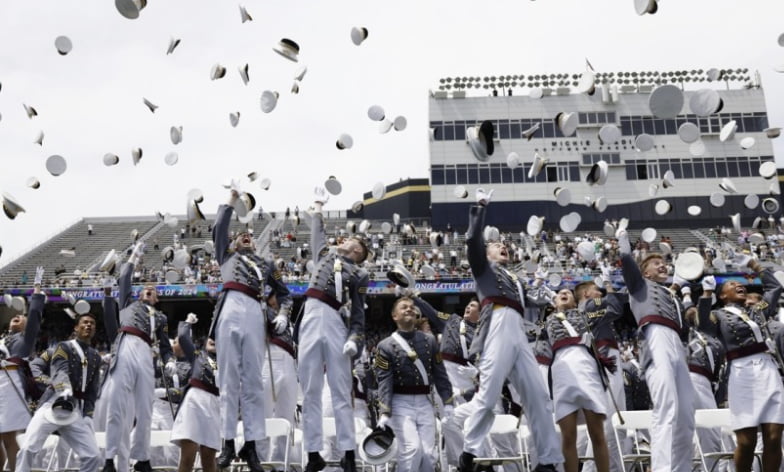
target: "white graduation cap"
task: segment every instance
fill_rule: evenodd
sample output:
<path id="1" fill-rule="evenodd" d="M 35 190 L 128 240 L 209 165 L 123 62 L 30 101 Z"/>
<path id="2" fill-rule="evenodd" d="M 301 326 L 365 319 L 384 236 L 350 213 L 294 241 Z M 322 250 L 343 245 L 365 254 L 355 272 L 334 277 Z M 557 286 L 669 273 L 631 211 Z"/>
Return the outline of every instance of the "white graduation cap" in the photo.
<path id="1" fill-rule="evenodd" d="M 300 51 L 299 45 L 291 39 L 286 38 L 282 38 L 279 42 L 273 49 L 273 50 L 285 58 L 290 60 L 294 62 L 298 62 L 298 55 Z"/>
<path id="2" fill-rule="evenodd" d="M 25 210 L 17 201 L 14 197 L 9 194 L 4 192 L 2 195 L 2 202 L 3 210 L 7 217 L 12 220 L 19 214 L 17 213 L 25 212 Z"/>
<path id="3" fill-rule="evenodd" d="M 709 199 L 712 206 L 717 207 L 721 207 L 724 205 L 725 201 L 725 197 L 723 193 L 719 192 L 712 192 Z"/>
<path id="4" fill-rule="evenodd" d="M 599 139 L 601 143 L 611 145 L 609 144 L 614 144 L 620 140 L 622 136 L 621 130 L 617 126 L 613 124 L 605 124 L 599 131 Z"/>
<path id="5" fill-rule="evenodd" d="M 759 204 L 760 200 L 758 195 L 754 194 L 748 194 L 744 199 L 744 203 L 745 207 L 751 210 L 755 209 Z"/>
<path id="6" fill-rule="evenodd" d="M 683 252 L 676 258 L 674 265 L 674 273 L 685 280 L 695 280 L 701 277 L 703 273 L 705 263 L 703 258 L 698 252 Z"/>
<path id="7" fill-rule="evenodd" d="M 147 4 L 147 0 L 115 0 L 115 6 L 119 13 L 124 17 L 130 19 L 138 19 L 140 12 Z"/>
<path id="8" fill-rule="evenodd" d="M 169 45 L 168 45 L 166 54 L 169 55 L 173 53 L 176 47 L 180 44 L 181 40 L 181 39 L 170 38 L 170 40 Z"/>
<path id="9" fill-rule="evenodd" d="M 774 139 L 780 136 L 781 132 L 781 128 L 779 127 L 770 127 L 763 130 L 763 131 L 769 139 Z"/>
<path id="10" fill-rule="evenodd" d="M 377 200 L 381 200 L 385 195 L 386 193 L 386 189 L 385 185 L 381 182 L 377 182 L 374 186 L 372 190 L 372 194 L 373 198 Z"/>
<path id="11" fill-rule="evenodd" d="M 335 176 L 329 176 L 329 178 L 325 181 L 324 186 L 328 192 L 332 195 L 339 195 L 342 191 L 342 185 Z"/>
<path id="12" fill-rule="evenodd" d="M 698 116 L 705 117 L 718 112 L 723 108 L 723 101 L 718 92 L 713 89 L 700 89 L 700 90 L 693 92 L 689 101 L 689 105 L 692 112 Z"/>
<path id="13" fill-rule="evenodd" d="M 641 233 L 641 239 L 647 243 L 651 243 L 656 239 L 657 233 L 655 229 L 651 227 L 646 227 Z"/>
<path id="14" fill-rule="evenodd" d="M 771 161 L 766 161 L 760 165 L 759 170 L 759 175 L 765 179 L 771 179 L 777 175 L 777 171 L 775 162 Z"/>
<path id="15" fill-rule="evenodd" d="M 673 171 L 671 170 L 667 170 L 664 175 L 662 181 L 662 187 L 666 189 L 675 186 L 675 176 Z"/>
<path id="16" fill-rule="evenodd" d="M 522 137 L 526 138 L 526 140 L 530 141 L 535 134 L 538 129 L 540 128 L 541 124 L 542 123 L 538 122 L 536 123 L 535 123 L 530 127 L 522 132 Z"/>
<path id="17" fill-rule="evenodd" d="M 736 233 L 740 233 L 741 232 L 741 228 L 740 213 L 736 213 L 731 215 L 730 216 L 732 226 Z"/>
<path id="18" fill-rule="evenodd" d="M 26 184 L 29 188 L 36 189 L 40 188 L 40 182 L 37 178 L 33 177 L 31 177 L 27 179 Z"/>
<path id="19" fill-rule="evenodd" d="M 66 36 L 58 36 L 55 40 L 55 45 L 57 52 L 61 55 L 67 55 L 72 49 L 72 43 L 70 39 Z"/>
<path id="20" fill-rule="evenodd" d="M 593 261 L 595 257 L 595 247 L 593 242 L 589 241 L 582 241 L 576 246 L 576 251 L 581 258 L 582 259 L 587 262 Z"/>
<path id="21" fill-rule="evenodd" d="M 578 93 L 581 93 L 589 95 L 593 95 L 596 89 L 595 86 L 595 74 L 590 70 L 586 70 L 580 77 L 578 81 L 577 89 Z"/>
<path id="22" fill-rule="evenodd" d="M 336 146 L 339 150 L 350 149 L 353 145 L 353 138 L 348 134 L 343 133 L 339 136 L 336 142 Z"/>
<path id="23" fill-rule="evenodd" d="M 634 0 L 635 11 L 636 11 L 638 15 L 651 14 L 655 14 L 658 10 L 658 4 L 656 0 Z"/>
<path id="24" fill-rule="evenodd" d="M 37 111 L 34 107 L 23 104 L 23 106 L 27 115 L 29 119 L 32 119 L 33 117 L 38 115 Z"/>
<path id="25" fill-rule="evenodd" d="M 372 105 L 368 110 L 368 117 L 373 121 L 383 121 L 385 118 L 385 113 L 383 107 L 376 105 Z"/>
<path id="26" fill-rule="evenodd" d="M 240 117 L 240 113 L 239 111 L 237 112 L 230 112 L 229 117 L 230 123 L 232 127 L 236 127 L 238 125 Z"/>
<path id="27" fill-rule="evenodd" d="M 483 230 L 483 237 L 485 242 L 498 241 L 500 238 L 500 233 L 497 227 L 491 226 L 486 226 Z"/>
<path id="28" fill-rule="evenodd" d="M 46 168 L 49 173 L 54 176 L 59 176 L 63 174 L 67 169 L 67 165 L 66 161 L 62 156 L 58 155 L 53 155 L 48 157 L 46 163 Z"/>
<path id="29" fill-rule="evenodd" d="M 649 189 L 648 193 L 651 198 L 655 197 L 658 193 L 660 187 L 659 184 L 653 183 L 649 184 Z"/>
<path id="30" fill-rule="evenodd" d="M 646 152 L 654 148 L 655 142 L 653 136 L 643 133 L 636 137 L 635 142 L 635 146 L 638 151 L 642 152 Z"/>
<path id="31" fill-rule="evenodd" d="M 240 5 L 239 7 L 241 18 L 241 22 L 244 23 L 248 21 L 252 21 L 253 19 L 244 6 Z"/>
<path id="32" fill-rule="evenodd" d="M 169 166 L 173 166 L 177 164 L 179 158 L 178 153 L 172 151 L 172 152 L 167 153 L 164 158 L 164 162 Z"/>
<path id="33" fill-rule="evenodd" d="M 476 159 L 483 162 L 487 161 L 494 151 L 494 144 L 493 140 L 494 132 L 494 127 L 491 121 L 487 120 L 476 126 L 467 127 L 466 136 L 469 145 Z"/>
<path id="34" fill-rule="evenodd" d="M 548 161 L 547 159 L 541 157 L 538 152 L 536 152 L 534 158 L 532 165 L 529 170 L 528 174 L 528 178 L 532 179 L 541 172 L 541 171 L 546 165 Z"/>
<path id="35" fill-rule="evenodd" d="M 702 208 L 698 205 L 690 205 L 687 209 L 687 213 L 692 216 L 698 216 L 702 213 Z"/>
<path id="36" fill-rule="evenodd" d="M 658 200 L 655 205 L 655 212 L 659 215 L 664 215 L 672 211 L 672 207 L 670 203 L 666 200 Z"/>
<path id="37" fill-rule="evenodd" d="M 575 212 L 568 213 L 570 214 L 562 216 L 559 222 L 559 226 L 561 230 L 565 233 L 570 233 L 575 231 L 579 225 L 581 221 L 581 217 L 579 213 Z"/>
<path id="38" fill-rule="evenodd" d="M 653 90 L 649 97 L 648 105 L 653 116 L 662 119 L 674 119 L 682 110 L 684 102 L 684 98 L 683 93 L 679 87 L 673 84 L 666 84 L 660 86 Z"/>
<path id="39" fill-rule="evenodd" d="M 274 91 L 265 90 L 261 96 L 261 108 L 264 113 L 270 113 L 276 107 L 279 96 L 278 92 Z"/>
<path id="40" fill-rule="evenodd" d="M 372 225 L 372 224 L 369 220 L 365 219 L 360 223 L 359 228 L 359 232 L 362 233 L 366 233 L 371 229 Z"/>
<path id="41" fill-rule="evenodd" d="M 560 206 L 565 207 L 571 203 L 571 191 L 567 188 L 561 187 L 557 187 L 553 193 L 556 198 L 556 201 Z"/>
<path id="42" fill-rule="evenodd" d="M 146 98 L 143 97 L 143 102 L 148 108 L 152 113 L 156 113 L 155 112 L 158 107 L 157 105 L 156 105 Z"/>
<path id="43" fill-rule="evenodd" d="M 778 199 L 771 198 L 767 198 L 762 201 L 762 208 L 765 213 L 770 214 L 776 214 L 779 210 L 779 204 Z"/>
<path id="44" fill-rule="evenodd" d="M 367 28 L 363 27 L 352 27 L 350 35 L 352 43 L 356 45 L 356 46 L 360 46 L 364 40 L 368 37 L 368 32 Z"/>
<path id="45" fill-rule="evenodd" d="M 202 203 L 204 199 L 204 198 L 202 190 L 197 188 L 192 188 L 194 189 L 189 190 L 187 194 L 187 199 L 190 200 L 194 201 L 197 203 Z"/>
<path id="46" fill-rule="evenodd" d="M 692 156 L 697 157 L 704 155 L 706 151 L 706 147 L 703 141 L 700 139 L 690 144 L 689 148 L 689 152 Z"/>
<path id="47" fill-rule="evenodd" d="M 602 196 L 600 196 L 594 201 L 592 205 L 593 209 L 600 213 L 603 213 L 606 209 L 608 204 L 607 201 L 606 197 Z"/>
<path id="48" fill-rule="evenodd" d="M 511 152 L 507 155 L 506 162 L 507 166 L 511 169 L 514 169 L 522 164 L 522 162 L 519 155 L 515 152 Z"/>
<path id="49" fill-rule="evenodd" d="M 527 223 L 526 230 L 527 234 L 531 236 L 535 236 L 539 235 L 542 230 L 545 217 L 540 217 L 536 215 L 531 215 Z"/>
<path id="50" fill-rule="evenodd" d="M 721 142 L 725 142 L 733 138 L 737 129 L 737 120 L 731 120 L 724 125 L 721 129 L 720 133 L 719 138 Z"/>
<path id="51" fill-rule="evenodd" d="M 462 185 L 459 185 L 454 188 L 453 194 L 456 198 L 463 199 L 467 198 L 468 194 L 466 187 Z"/>
<path id="52" fill-rule="evenodd" d="M 397 116 L 393 121 L 393 128 L 397 131 L 403 131 L 407 126 L 407 121 L 405 117 L 403 116 Z"/>
<path id="53" fill-rule="evenodd" d="M 41 131 L 39 131 L 34 142 L 34 143 L 39 145 L 42 146 L 43 141 L 44 137 L 44 133 L 41 129 Z"/>
<path id="54" fill-rule="evenodd" d="M 242 80 L 244 85 L 247 85 L 250 79 L 249 78 L 249 63 L 248 65 L 247 63 L 242 66 L 238 67 L 238 71 Z"/>
<path id="55" fill-rule="evenodd" d="M 133 148 L 131 152 L 132 157 L 132 161 L 135 167 L 139 163 L 143 155 L 143 150 L 140 148 Z"/>
<path id="56" fill-rule="evenodd" d="M 578 114 L 573 112 L 566 113 L 564 112 L 556 114 L 555 121 L 562 134 L 566 137 L 572 136 L 576 131 L 577 127 L 579 123 Z"/>
<path id="57" fill-rule="evenodd" d="M 586 183 L 591 186 L 596 185 L 604 185 L 607 180 L 609 171 L 609 167 L 606 161 L 601 160 L 593 164 L 586 177 Z"/>
<path id="58" fill-rule="evenodd" d="M 743 150 L 747 150 L 753 147 L 756 143 L 756 141 L 754 137 L 748 136 L 743 138 L 742 138 L 740 142 L 740 146 Z"/>
<path id="59" fill-rule="evenodd" d="M 685 122 L 680 125 L 678 129 L 678 135 L 681 140 L 686 143 L 690 144 L 700 139 L 700 128 L 695 124 L 691 122 Z"/>
<path id="60" fill-rule="evenodd" d="M 734 184 L 729 178 L 725 177 L 721 181 L 719 185 L 720 188 L 726 192 L 730 194 L 734 194 L 737 193 L 737 189 Z"/>
<path id="61" fill-rule="evenodd" d="M 216 80 L 220 79 L 224 77 L 226 73 L 226 68 L 221 65 L 217 63 L 212 66 L 210 73 L 210 76 L 211 80 Z"/>

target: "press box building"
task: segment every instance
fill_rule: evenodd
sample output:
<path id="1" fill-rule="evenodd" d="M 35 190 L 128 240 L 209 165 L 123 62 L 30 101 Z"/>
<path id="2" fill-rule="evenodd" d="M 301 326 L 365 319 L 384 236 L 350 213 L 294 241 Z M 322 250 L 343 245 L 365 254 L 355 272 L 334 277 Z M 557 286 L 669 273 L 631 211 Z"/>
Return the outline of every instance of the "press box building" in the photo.
<path id="1" fill-rule="evenodd" d="M 707 227 L 730 224 L 729 214 L 740 213 L 743 226 L 749 227 L 757 216 L 769 221 L 780 219 L 779 180 L 773 163 L 774 174 L 767 179 L 760 176 L 760 165 L 774 161 L 771 140 L 777 132 L 769 127 L 764 94 L 758 74 L 751 78 L 746 70 L 715 70 L 701 71 L 592 73 L 472 78 L 445 78 L 429 98 L 431 210 L 433 228 L 444 228 L 449 223 L 461 229 L 467 225 L 468 209 L 477 188 L 494 189 L 492 208 L 485 223 L 513 232 L 522 229 L 531 214 L 545 217 L 545 228 L 557 229 L 562 216 L 576 211 L 581 217 L 580 229 L 599 229 L 605 220 L 625 217 L 644 226 L 679 227 Z M 673 119 L 661 119 L 652 115 L 649 101 L 655 88 L 672 83 L 683 91 L 683 106 Z M 488 120 L 494 125 L 494 153 L 483 162 L 474 154 L 466 130 Z M 721 99 L 720 109 L 708 116 L 699 116 L 691 108 L 692 97 L 700 89 L 715 89 Z M 586 177 L 598 160 L 607 162 L 608 173 L 605 185 L 588 185 Z M 578 125 L 574 135 L 564 136 L 555 117 L 575 113 Z M 620 138 L 614 143 L 602 143 L 598 132 L 608 123 L 620 129 Z M 680 127 L 690 121 L 699 129 L 697 141 L 688 143 L 679 134 Z M 571 195 L 570 203 L 561 207 L 554 196 L 557 189 L 568 189 Z M 541 172 L 528 176 L 536 154 L 547 162 Z M 721 140 L 721 129 L 733 120 L 737 126 L 733 137 Z M 515 167 L 506 162 L 510 153 L 516 153 L 523 165 Z M 662 185 L 668 169 L 674 177 L 674 186 Z M 728 178 L 736 193 L 720 187 L 723 178 Z M 538 124 L 529 141 L 523 133 Z M 661 199 L 659 210 L 671 208 L 668 213 L 658 214 L 655 206 Z M 723 206 L 711 205 L 712 193 L 716 204 L 724 196 Z"/>

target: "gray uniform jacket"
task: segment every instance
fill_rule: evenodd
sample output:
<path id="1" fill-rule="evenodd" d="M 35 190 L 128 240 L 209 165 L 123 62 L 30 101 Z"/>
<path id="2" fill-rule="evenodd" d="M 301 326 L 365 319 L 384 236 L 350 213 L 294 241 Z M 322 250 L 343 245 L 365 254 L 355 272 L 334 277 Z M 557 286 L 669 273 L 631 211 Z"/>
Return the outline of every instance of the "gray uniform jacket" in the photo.
<path id="1" fill-rule="evenodd" d="M 763 300 L 750 308 L 733 304 L 729 304 L 712 312 L 710 316 L 700 318 L 700 329 L 706 333 L 721 340 L 727 352 L 727 361 L 739 357 L 743 357 L 758 352 L 764 352 L 768 350 L 764 340 L 769 337 L 766 325 L 769 319 L 774 318 L 777 313 L 777 303 L 782 291 L 782 287 L 773 275 L 772 269 L 768 268 L 760 273 L 764 291 Z M 761 331 L 762 341 L 757 339 L 751 325 L 744 321 L 743 316 L 757 324 Z"/>
<path id="2" fill-rule="evenodd" d="M 217 362 L 216 355 L 207 352 L 206 349 L 198 350 L 194 346 L 192 339 L 190 326 L 181 326 L 187 323 L 182 323 L 178 329 L 178 340 L 183 350 L 186 361 L 191 363 L 192 368 L 189 374 L 189 388 L 195 386 L 218 396 L 219 392 L 215 377 L 215 373 L 217 370 Z"/>
<path id="3" fill-rule="evenodd" d="M 699 322 L 697 327 L 692 327 L 689 331 L 689 336 L 687 346 L 687 363 L 690 371 L 707 377 L 712 383 L 716 383 L 721 377 L 720 373 L 725 360 L 725 356 L 726 352 L 723 345 L 720 340 L 713 335 L 702 331 L 699 327 L 702 323 L 710 323 L 712 300 L 708 297 L 701 297 L 698 301 L 697 305 Z"/>
<path id="4" fill-rule="evenodd" d="M 28 360 L 33 354 L 37 337 L 39 332 L 46 298 L 43 293 L 38 294 L 34 293 L 31 297 L 27 317 L 27 323 L 24 332 L 12 333 L 8 332 L 0 339 L 0 343 L 4 344 L 9 354 L 7 361 L 18 365 L 17 375 L 20 377 L 26 396 L 34 400 L 39 397 L 40 391 L 37 387 L 31 371 Z M 4 357 L 4 353 L 0 352 L 0 361 Z"/>
<path id="5" fill-rule="evenodd" d="M 80 400 L 83 416 L 92 417 L 100 385 L 100 378 L 101 356 L 93 347 L 75 340 L 61 342 L 57 345 L 51 360 L 51 380 L 50 385 L 41 398 L 40 403 L 44 403 L 56 395 L 67 389 L 71 390 L 75 399 Z M 84 356 L 84 362 L 74 344 L 78 342 Z M 85 389 L 82 389 L 83 377 L 86 373 Z"/>
<path id="6" fill-rule="evenodd" d="M 436 335 L 441 334 L 440 351 L 443 359 L 463 365 L 468 364 L 468 352 L 471 346 L 477 324 L 463 319 L 463 317 L 457 314 L 448 314 L 438 311 L 430 304 L 418 297 L 414 297 L 413 301 L 430 323 L 432 330 Z M 466 350 L 462 349 L 465 342 Z"/>
<path id="7" fill-rule="evenodd" d="M 620 349 L 617 342 L 618 337 L 615 327 L 615 321 L 621 318 L 623 314 L 624 304 L 628 302 L 628 296 L 624 293 L 609 293 L 604 297 L 586 300 L 580 305 L 579 309 L 584 313 L 588 320 L 600 358 L 609 358 L 609 349 Z"/>
<path id="8" fill-rule="evenodd" d="M 221 275 L 224 286 L 224 290 L 220 295 L 217 302 L 210 330 L 210 337 L 214 337 L 214 330 L 218 320 L 227 289 L 233 284 L 244 287 L 242 291 L 250 296 L 256 296 L 261 301 L 267 284 L 271 289 L 271 293 L 275 295 L 280 308 L 280 313 L 289 316 L 292 304 L 292 299 L 286 284 L 282 281 L 280 272 L 275 269 L 270 263 L 250 251 L 230 251 L 229 227 L 233 208 L 228 205 L 220 205 L 218 211 L 213 232 L 213 237 L 216 259 L 220 265 Z"/>
<path id="9" fill-rule="evenodd" d="M 437 348 L 435 337 L 429 334 L 419 331 L 406 332 L 397 330 L 416 354 L 404 351 L 396 341 L 390 336 L 379 342 L 374 363 L 374 369 L 378 384 L 378 404 L 379 414 L 390 414 L 392 394 L 428 394 L 434 386 L 438 394 L 445 404 L 451 404 L 452 387 Z M 412 358 L 420 358 L 428 377 L 427 382 L 423 379 Z"/>
<path id="10" fill-rule="evenodd" d="M 466 242 L 467 246 L 467 255 L 476 287 L 477 296 L 483 308 L 480 317 L 479 328 L 469 353 L 470 360 L 481 353 L 489 327 L 493 304 L 498 303 L 512 308 L 518 311 L 521 317 L 524 315 L 525 296 L 519 293 L 518 282 L 521 288 L 523 281 L 518 279 L 516 275 L 505 267 L 491 262 L 487 259 L 485 243 L 483 232 L 486 208 L 480 205 L 475 205 L 470 208 L 469 219 L 469 225 Z"/>
<path id="11" fill-rule="evenodd" d="M 314 271 L 309 283 L 307 296 L 327 297 L 327 300 L 321 299 L 339 311 L 348 311 L 343 316 L 348 318 L 349 340 L 353 340 L 361 351 L 364 343 L 365 323 L 365 302 L 369 278 L 367 271 L 357 266 L 354 261 L 329 250 L 327 242 L 323 217 L 320 213 L 314 213 L 312 219 L 310 244 L 313 252 Z M 336 261 L 339 261 L 342 284 L 342 301 L 338 301 L 335 282 Z"/>
<path id="12" fill-rule="evenodd" d="M 151 306 L 141 301 L 131 301 L 132 289 L 131 277 L 135 266 L 130 263 L 125 263 L 121 268 L 120 275 L 118 279 L 120 312 L 118 324 L 117 305 L 111 297 L 105 297 L 103 302 L 104 314 L 104 323 L 108 338 L 112 343 L 111 351 L 112 357 L 109 367 L 108 372 L 112 371 L 116 365 L 119 346 L 125 336 L 130 335 L 136 335 L 153 347 L 157 344 L 160 357 L 164 363 L 168 362 L 173 356 L 168 334 L 168 320 L 165 314 Z M 153 333 L 153 323 L 155 328 Z"/>

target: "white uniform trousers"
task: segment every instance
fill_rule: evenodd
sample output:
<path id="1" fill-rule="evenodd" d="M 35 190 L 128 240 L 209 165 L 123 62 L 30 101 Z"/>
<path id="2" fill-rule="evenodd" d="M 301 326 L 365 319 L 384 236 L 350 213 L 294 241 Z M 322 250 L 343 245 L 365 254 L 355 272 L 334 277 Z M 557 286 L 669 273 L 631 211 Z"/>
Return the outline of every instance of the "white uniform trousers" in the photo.
<path id="1" fill-rule="evenodd" d="M 168 400 L 162 399 L 156 395 L 153 404 L 153 409 L 151 427 L 152 431 L 164 431 L 172 429 L 174 419 L 172 415 L 172 410 L 169 406 Z M 179 460 L 179 448 L 173 445 L 168 446 L 152 448 L 150 458 L 152 466 L 171 466 L 172 470 L 176 468 Z M 179 405 L 173 404 L 175 412 Z M 166 393 L 162 393 L 160 397 L 166 397 Z M 135 429 L 133 434 L 138 434 Z M 159 389 L 165 391 L 164 389 Z"/>
<path id="2" fill-rule="evenodd" d="M 107 403 L 106 408 L 107 413 L 106 434 L 107 444 L 105 459 L 112 459 L 121 451 L 128 449 L 135 418 L 137 432 L 134 436 L 130 449 L 130 457 L 138 461 L 149 461 L 152 408 L 154 397 L 154 374 L 151 348 L 145 341 L 135 335 L 121 334 L 122 338 L 118 349 L 115 367 L 110 373 L 102 397 Z M 128 462 L 119 461 L 116 465 L 118 472 L 128 471 Z"/>
<path id="3" fill-rule="evenodd" d="M 458 371 L 461 365 L 452 361 L 444 360 L 443 363 L 452 387 L 452 393 L 454 397 L 454 404 L 456 406 L 465 402 L 465 400 L 459 395 L 461 391 L 465 391 L 473 388 L 474 386 L 473 381 L 459 374 Z"/>
<path id="4" fill-rule="evenodd" d="M 396 472 L 433 472 L 438 460 L 436 446 L 435 410 L 428 395 L 413 395 L 393 394 L 389 424 L 393 431 L 397 440 Z"/>
<path id="5" fill-rule="evenodd" d="M 40 453 L 43 445 L 50 434 L 57 431 L 61 439 L 67 443 L 79 458 L 79 471 L 84 472 L 96 472 L 102 464 L 96 441 L 91 417 L 80 417 L 73 424 L 62 426 L 51 423 L 45 419 L 44 415 L 46 411 L 51 409 L 51 402 L 39 407 L 28 425 L 24 440 L 17 455 L 16 472 L 30 472 L 35 456 Z"/>
<path id="6" fill-rule="evenodd" d="M 262 375 L 266 346 L 266 322 L 260 302 L 239 291 L 231 290 L 226 293 L 222 308 L 215 329 L 218 370 L 217 377 L 220 394 L 221 433 L 224 440 L 236 438 L 239 417 L 241 410 L 244 430 L 243 435 L 245 441 L 257 441 L 265 438 L 264 398 Z"/>
<path id="7" fill-rule="evenodd" d="M 679 336 L 673 329 L 657 324 L 648 324 L 643 331 L 651 363 L 645 369 L 645 376 L 653 404 L 651 434 L 652 472 L 691 472 L 693 453 L 694 419 L 694 391 L 687 366 L 685 350 Z"/>
<path id="8" fill-rule="evenodd" d="M 717 407 L 711 381 L 706 377 L 698 373 L 690 372 L 689 374 L 693 385 L 695 394 L 694 399 L 694 405 L 695 409 L 716 409 Z M 696 430 L 700 445 L 704 453 L 717 452 L 722 451 L 721 434 L 721 428 L 699 428 Z M 716 458 L 705 462 L 709 470 L 713 470 Z"/>
<path id="9" fill-rule="evenodd" d="M 4 433 L 24 430 L 27 426 L 31 419 L 31 415 L 28 410 L 26 405 L 22 398 L 25 394 L 21 378 L 21 374 L 19 370 L 10 370 L 0 369 L 0 433 Z"/>
<path id="10" fill-rule="evenodd" d="M 263 367 L 262 378 L 265 395 L 264 402 L 266 418 L 282 418 L 287 420 L 294 428 L 295 424 L 296 405 L 298 393 L 298 385 L 296 365 L 295 359 L 282 347 L 269 343 L 269 356 Z M 278 438 L 271 450 L 270 460 L 283 460 L 285 438 Z M 262 459 L 267 457 L 266 451 L 263 451 Z M 273 385 L 275 394 L 273 399 Z M 270 363 L 272 368 L 270 375 Z"/>
<path id="11" fill-rule="evenodd" d="M 327 381 L 331 394 L 337 434 L 337 448 L 341 451 L 355 450 L 356 445 L 355 430 L 351 400 L 352 384 L 351 359 L 341 352 L 348 336 L 348 330 L 343 320 L 336 310 L 318 299 L 308 298 L 305 303 L 305 309 L 299 332 L 299 380 L 304 395 L 302 417 L 305 452 L 313 452 L 321 450 L 323 446 L 322 411 L 322 395 L 325 367 Z"/>
<path id="12" fill-rule="evenodd" d="M 605 369 L 608 375 L 610 383 L 609 389 L 605 392 L 607 396 L 606 402 L 608 409 L 608 413 L 605 422 L 605 437 L 608 447 L 611 472 L 621 472 L 623 469 L 620 459 L 619 446 L 614 433 L 611 419 L 615 411 L 614 405 L 610 394 L 612 394 L 620 410 L 625 409 L 625 390 L 623 380 L 623 372 L 620 358 L 620 354 L 617 349 L 611 348 L 608 353 L 609 357 L 615 359 L 616 371 L 612 373 Z M 592 461 L 585 463 L 582 470 L 584 472 L 594 472 L 596 469 L 595 463 Z M 590 437 L 586 434 L 588 444 L 586 456 L 593 457 L 593 449 Z M 622 431 L 619 431 L 619 435 L 623 439 Z"/>
<path id="13" fill-rule="evenodd" d="M 493 409 L 501 395 L 503 385 L 506 378 L 521 396 L 522 406 L 532 430 L 536 432 L 534 439 L 539 462 L 545 464 L 562 463 L 564 459 L 561 449 L 561 443 L 553 422 L 553 406 L 545 385 L 542 381 L 534 354 L 527 340 L 522 316 L 509 307 L 501 307 L 493 311 L 479 364 L 480 382 L 479 390 L 472 401 L 477 402 L 477 410 L 466 422 L 465 451 L 475 455 L 480 452 L 482 441 L 488 434 L 492 426 L 494 418 Z"/>

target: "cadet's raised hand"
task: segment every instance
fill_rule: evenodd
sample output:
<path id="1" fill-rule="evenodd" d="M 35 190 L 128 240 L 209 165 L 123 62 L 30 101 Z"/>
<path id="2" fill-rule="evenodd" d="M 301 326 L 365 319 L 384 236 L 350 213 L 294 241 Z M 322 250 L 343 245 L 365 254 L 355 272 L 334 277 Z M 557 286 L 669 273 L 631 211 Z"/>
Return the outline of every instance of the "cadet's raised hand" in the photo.
<path id="1" fill-rule="evenodd" d="M 494 190 L 485 191 L 482 187 L 476 190 L 476 202 L 482 206 L 485 206 L 490 203 Z"/>
<path id="2" fill-rule="evenodd" d="M 43 266 L 39 266 L 37 267 L 36 268 L 36 272 L 34 280 L 34 285 L 39 287 L 42 285 L 44 273 L 45 273 L 45 270 Z"/>

